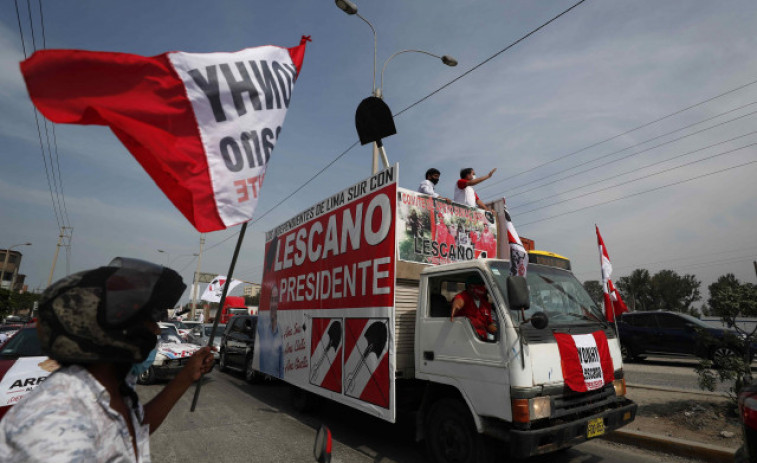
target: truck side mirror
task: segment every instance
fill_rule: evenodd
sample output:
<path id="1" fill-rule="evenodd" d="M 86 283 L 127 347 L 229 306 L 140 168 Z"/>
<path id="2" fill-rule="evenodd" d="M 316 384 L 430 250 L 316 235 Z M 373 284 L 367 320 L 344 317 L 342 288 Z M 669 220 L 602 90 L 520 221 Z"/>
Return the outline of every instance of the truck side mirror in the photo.
<path id="1" fill-rule="evenodd" d="M 507 287 L 510 310 L 530 309 L 530 295 L 527 283 L 526 278 L 521 276 L 509 276 L 507 279 Z"/>
<path id="2" fill-rule="evenodd" d="M 535 328 L 540 330 L 546 328 L 548 325 L 548 316 L 543 312 L 535 312 L 529 320 Z"/>

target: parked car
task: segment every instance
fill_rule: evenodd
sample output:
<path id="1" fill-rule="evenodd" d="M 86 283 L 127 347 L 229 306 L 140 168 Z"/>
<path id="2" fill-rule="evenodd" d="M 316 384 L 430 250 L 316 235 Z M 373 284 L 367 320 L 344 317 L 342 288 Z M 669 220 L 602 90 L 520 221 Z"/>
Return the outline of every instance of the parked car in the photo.
<path id="1" fill-rule="evenodd" d="M 207 345 L 213 328 L 213 324 L 201 324 L 193 328 L 190 332 L 187 338 L 187 342 L 203 346 Z M 226 327 L 226 324 L 219 324 L 216 329 L 216 330 L 213 342 L 213 346 L 220 350 L 221 340 L 223 334 Z M 220 360 L 220 354 L 218 350 L 213 352 L 216 363 Z"/>
<path id="2" fill-rule="evenodd" d="M 21 324 L 4 324 L 0 326 L 0 347 L 1 347 L 22 328 L 25 326 Z"/>
<path id="3" fill-rule="evenodd" d="M 43 354 L 37 334 L 36 325 L 32 324 L 24 326 L 0 348 L 0 420 L 13 405 L 44 381 L 52 372 L 59 368 L 58 363 Z"/>
<path id="4" fill-rule="evenodd" d="M 181 369 L 192 354 L 199 349 L 198 345 L 186 343 L 182 340 L 174 324 L 170 323 L 159 323 L 161 333 L 158 337 L 157 351 L 154 363 L 144 372 L 138 376 L 137 381 L 140 384 L 151 384 L 160 379 L 168 379 L 176 375 Z"/>
<path id="5" fill-rule="evenodd" d="M 620 318 L 618 328 L 624 362 L 643 359 L 648 354 L 683 355 L 710 359 L 716 362 L 720 359 L 744 353 L 741 338 L 736 331 L 714 327 L 690 315 L 673 312 L 656 311 L 624 313 Z M 757 345 L 753 344 L 750 349 L 752 357 L 757 350 Z"/>
<path id="6" fill-rule="evenodd" d="M 253 369 L 253 359 L 254 345 L 257 328 L 258 315 L 236 315 L 229 320 L 222 336 L 219 348 L 220 357 L 219 366 L 222 371 L 232 369 L 243 372 L 247 381 L 252 382 L 258 378 L 259 373 Z"/>
<path id="7" fill-rule="evenodd" d="M 165 323 L 169 323 L 175 326 L 181 339 L 186 342 L 187 335 L 189 334 L 190 329 L 185 325 L 183 321 L 177 320 L 170 320 Z"/>
<path id="8" fill-rule="evenodd" d="M 204 323 L 197 321 L 189 321 L 183 320 L 182 322 L 185 326 L 190 332 L 197 327 L 202 325 Z"/>

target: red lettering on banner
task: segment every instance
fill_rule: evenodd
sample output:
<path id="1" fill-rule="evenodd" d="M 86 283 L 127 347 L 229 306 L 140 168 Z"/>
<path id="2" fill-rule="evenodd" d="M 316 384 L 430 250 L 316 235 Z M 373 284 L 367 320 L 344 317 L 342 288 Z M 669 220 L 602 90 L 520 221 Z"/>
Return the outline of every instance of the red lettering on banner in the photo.
<path id="1" fill-rule="evenodd" d="M 234 191 L 238 194 L 237 201 L 241 203 L 250 200 L 249 190 L 251 190 L 253 198 L 257 199 L 260 187 L 262 186 L 264 175 L 233 181 L 234 186 L 238 188 Z"/>

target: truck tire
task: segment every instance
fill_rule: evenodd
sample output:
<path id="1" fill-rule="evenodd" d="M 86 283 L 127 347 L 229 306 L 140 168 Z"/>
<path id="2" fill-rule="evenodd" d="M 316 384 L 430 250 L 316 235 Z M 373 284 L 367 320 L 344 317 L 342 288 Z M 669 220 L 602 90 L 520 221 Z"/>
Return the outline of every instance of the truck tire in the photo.
<path id="1" fill-rule="evenodd" d="M 487 461 L 486 443 L 482 435 L 478 434 L 467 406 L 460 399 L 444 398 L 434 404 L 427 415 L 425 422 L 425 440 L 427 451 L 433 462 L 438 463 L 474 463 Z"/>
<path id="2" fill-rule="evenodd" d="M 245 364 L 245 370 L 244 375 L 247 382 L 251 384 L 255 384 L 260 383 L 263 377 L 263 374 L 253 369 L 253 356 L 248 354 Z"/>
<path id="3" fill-rule="evenodd" d="M 137 378 L 137 383 L 144 385 L 149 385 L 155 383 L 155 375 L 154 368 L 151 366 L 145 371 L 140 374 Z"/>

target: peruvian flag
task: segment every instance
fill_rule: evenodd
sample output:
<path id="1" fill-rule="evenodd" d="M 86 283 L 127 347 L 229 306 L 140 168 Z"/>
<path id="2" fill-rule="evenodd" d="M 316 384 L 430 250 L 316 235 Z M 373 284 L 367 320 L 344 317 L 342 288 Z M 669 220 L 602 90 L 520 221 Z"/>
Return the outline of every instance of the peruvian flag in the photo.
<path id="1" fill-rule="evenodd" d="M 597 331 L 590 334 L 580 335 L 573 335 L 565 333 L 553 333 L 558 345 L 564 382 L 567 387 L 576 392 L 584 392 L 598 389 L 614 381 L 614 368 L 606 336 L 603 331 Z"/>
<path id="2" fill-rule="evenodd" d="M 505 204 L 505 200 L 503 197 L 502 204 L 504 207 L 503 212 L 505 217 L 507 234 L 510 253 L 510 271 L 511 275 L 516 275 L 525 277 L 527 273 L 528 258 L 528 254 L 513 224 L 509 213 Z"/>
<path id="3" fill-rule="evenodd" d="M 269 45 L 228 53 L 199 53 L 170 52 L 151 57 L 120 53 L 71 50 L 39 50 L 20 65 L 32 102 L 51 121 L 59 123 L 106 125 L 111 129 L 171 201 L 199 232 L 217 231 L 250 220 L 257 204 L 267 165 L 281 130 L 303 60 L 308 37 L 303 36 L 298 47 L 286 48 Z"/>
<path id="4" fill-rule="evenodd" d="M 612 267 L 607 250 L 604 243 L 597 226 L 595 225 L 598 243 L 603 286 L 605 311 L 607 321 L 613 322 L 617 316 L 629 310 L 623 301 L 620 294 L 615 287 L 610 277 L 612 272 Z"/>

